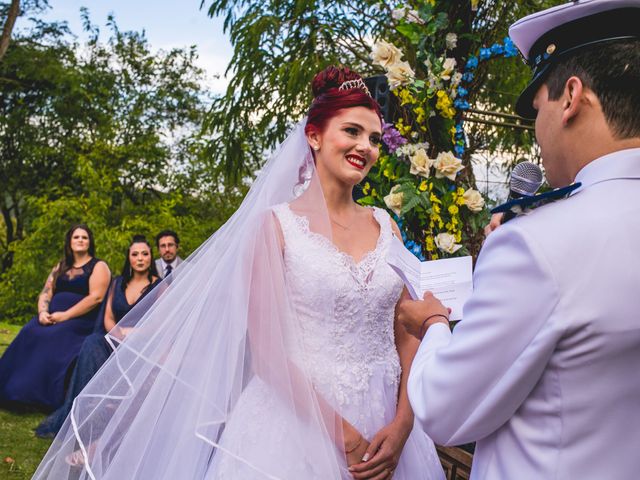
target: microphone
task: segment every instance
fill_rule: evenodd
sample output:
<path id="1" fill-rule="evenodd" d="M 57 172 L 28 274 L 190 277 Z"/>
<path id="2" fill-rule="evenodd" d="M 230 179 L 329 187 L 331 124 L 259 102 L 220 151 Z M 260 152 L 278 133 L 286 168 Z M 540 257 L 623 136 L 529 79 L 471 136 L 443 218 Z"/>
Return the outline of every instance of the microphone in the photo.
<path id="1" fill-rule="evenodd" d="M 526 196 L 533 196 L 541 186 L 544 178 L 541 170 L 539 166 L 529 161 L 524 161 L 515 165 L 510 178 L 510 189 L 509 196 L 507 201 L 511 201 Z M 508 209 L 503 215 L 500 223 L 503 224 L 516 217 L 516 213 Z"/>

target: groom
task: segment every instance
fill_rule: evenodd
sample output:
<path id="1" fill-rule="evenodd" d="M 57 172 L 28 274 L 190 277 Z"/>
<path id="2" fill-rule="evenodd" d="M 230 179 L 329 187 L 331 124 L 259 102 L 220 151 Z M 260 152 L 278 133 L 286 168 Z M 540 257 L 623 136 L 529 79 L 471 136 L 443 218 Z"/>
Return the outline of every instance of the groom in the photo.
<path id="1" fill-rule="evenodd" d="M 548 181 L 554 187 L 580 181 L 581 185 L 571 196 L 536 209 L 501 226 L 488 237 L 476 265 L 473 294 L 465 306 L 463 319 L 451 334 L 446 318 L 447 309 L 428 293 L 423 301 L 402 300 L 396 315 L 409 332 L 422 339 L 410 373 L 407 391 L 417 419 L 437 444 L 454 445 L 477 441 L 471 478 L 487 480 L 600 480 L 640 477 L 640 321 L 640 111 L 640 0 L 582 0 L 556 7 L 522 19 L 511 26 L 510 35 L 533 69 L 533 78 L 518 100 L 516 113 L 536 120 L 535 131 Z"/>

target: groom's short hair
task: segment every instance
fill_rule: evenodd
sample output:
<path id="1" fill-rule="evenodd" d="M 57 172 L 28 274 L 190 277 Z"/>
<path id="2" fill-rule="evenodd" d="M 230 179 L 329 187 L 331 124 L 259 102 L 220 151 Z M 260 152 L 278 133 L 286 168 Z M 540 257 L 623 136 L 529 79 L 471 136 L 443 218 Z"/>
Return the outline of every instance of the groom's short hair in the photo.
<path id="1" fill-rule="evenodd" d="M 549 100 L 558 100 L 562 94 L 567 80 L 572 76 L 577 76 L 582 81 L 583 85 L 593 91 L 598 97 L 607 123 L 615 137 L 622 139 L 640 136 L 640 39 L 626 39 L 602 44 L 590 49 L 580 50 L 553 66 L 545 81 L 548 89 Z"/>

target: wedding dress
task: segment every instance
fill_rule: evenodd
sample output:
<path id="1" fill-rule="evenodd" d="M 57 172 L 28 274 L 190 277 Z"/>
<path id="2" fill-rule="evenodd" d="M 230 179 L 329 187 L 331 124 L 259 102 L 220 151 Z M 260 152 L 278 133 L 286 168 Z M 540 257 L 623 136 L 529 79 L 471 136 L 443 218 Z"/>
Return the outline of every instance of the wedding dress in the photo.
<path id="1" fill-rule="evenodd" d="M 285 271 L 294 308 L 298 312 L 303 349 L 297 348 L 297 341 L 287 346 L 289 357 L 308 374 L 316 390 L 348 421 L 369 440 L 395 417 L 401 368 L 394 340 L 394 309 L 402 289 L 402 282 L 384 260 L 393 234 L 389 216 L 384 210 L 372 208 L 373 216 L 381 228 L 376 247 L 357 262 L 349 255 L 340 251 L 325 237 L 310 230 L 308 219 L 293 212 L 286 202 L 273 208 L 283 234 Z M 228 423 L 221 440 L 222 447 L 243 453 L 252 466 L 223 454 L 212 465 L 207 479 L 226 480 L 248 480 L 256 477 L 256 467 L 283 479 L 326 480 L 305 457 L 298 445 L 288 436 L 285 426 L 292 423 L 294 412 L 282 405 L 268 386 L 256 376 L 245 389 Z M 413 430 L 406 444 L 393 478 L 410 480 L 427 479 L 443 479 L 444 475 L 432 441 L 418 427 Z M 335 302 L 334 315 L 328 318 L 323 314 L 327 302 Z M 341 477 L 347 479 L 352 478 L 342 460 Z M 344 455 L 336 450 L 336 458 Z"/>

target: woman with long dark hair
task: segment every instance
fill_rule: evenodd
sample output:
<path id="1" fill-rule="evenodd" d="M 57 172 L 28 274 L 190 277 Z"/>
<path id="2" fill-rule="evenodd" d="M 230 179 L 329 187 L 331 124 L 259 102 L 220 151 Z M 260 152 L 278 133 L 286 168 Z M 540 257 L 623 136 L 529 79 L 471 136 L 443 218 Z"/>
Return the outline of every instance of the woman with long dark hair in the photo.
<path id="1" fill-rule="evenodd" d="M 146 295 L 159 283 L 159 277 L 153 255 L 151 246 L 143 235 L 135 235 L 127 249 L 121 275 L 112 280 L 103 311 L 103 322 L 97 322 L 95 332 L 85 339 L 79 354 L 78 358 L 63 405 L 54 412 L 41 423 L 36 430 L 36 436 L 47 438 L 52 437 L 59 431 L 71 408 L 73 401 L 107 359 L 113 350 L 112 346 L 105 339 L 106 332 L 110 330 Z"/>
<path id="2" fill-rule="evenodd" d="M 47 409 L 54 409 L 60 406 L 64 400 L 65 384 L 69 380 L 70 370 L 85 338 L 93 332 L 100 307 L 108 288 L 111 274 L 106 263 L 95 257 L 95 244 L 91 230 L 85 224 L 75 224 L 65 234 L 64 256 L 52 270 L 38 299 L 38 314 L 27 323 L 9 346 L 0 360 L 0 402 L 6 406 L 30 405 Z"/>

